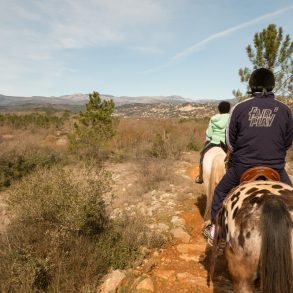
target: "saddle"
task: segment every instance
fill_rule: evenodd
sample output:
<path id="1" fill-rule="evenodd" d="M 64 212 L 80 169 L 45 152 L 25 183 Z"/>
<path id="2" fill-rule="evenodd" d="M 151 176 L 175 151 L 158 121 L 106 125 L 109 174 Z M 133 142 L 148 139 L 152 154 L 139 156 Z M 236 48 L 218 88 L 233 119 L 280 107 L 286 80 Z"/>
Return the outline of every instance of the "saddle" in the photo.
<path id="1" fill-rule="evenodd" d="M 240 184 L 244 182 L 260 180 L 265 180 L 280 181 L 280 177 L 279 173 L 275 170 L 269 167 L 261 166 L 257 166 L 259 167 L 254 167 L 247 170 L 243 173 L 240 179 Z"/>

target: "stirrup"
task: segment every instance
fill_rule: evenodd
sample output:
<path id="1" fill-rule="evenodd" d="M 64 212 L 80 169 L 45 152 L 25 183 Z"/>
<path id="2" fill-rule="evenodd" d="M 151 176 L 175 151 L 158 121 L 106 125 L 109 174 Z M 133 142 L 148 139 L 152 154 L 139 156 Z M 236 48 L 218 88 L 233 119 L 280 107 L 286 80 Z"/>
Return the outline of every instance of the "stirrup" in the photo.
<path id="1" fill-rule="evenodd" d="M 213 240 L 212 235 L 211 237 L 210 229 L 212 228 L 212 224 L 208 224 L 210 225 L 207 225 L 204 229 L 202 233 L 203 233 L 203 234 L 206 238 L 207 239 Z"/>
<path id="2" fill-rule="evenodd" d="M 209 238 L 207 240 L 208 245 L 212 247 L 213 247 L 214 238 L 213 240 Z"/>
<path id="3" fill-rule="evenodd" d="M 200 184 L 204 183 L 203 182 L 203 179 L 199 176 L 197 176 L 195 180 L 195 183 Z"/>

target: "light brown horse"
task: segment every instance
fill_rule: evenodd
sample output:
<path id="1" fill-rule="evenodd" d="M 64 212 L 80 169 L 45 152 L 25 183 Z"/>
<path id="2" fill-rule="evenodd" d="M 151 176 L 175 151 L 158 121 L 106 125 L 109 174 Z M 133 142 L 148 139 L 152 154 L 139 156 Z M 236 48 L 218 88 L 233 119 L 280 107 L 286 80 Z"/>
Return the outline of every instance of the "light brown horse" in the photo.
<path id="1" fill-rule="evenodd" d="M 254 181 L 242 184 L 231 192 L 226 199 L 218 218 L 218 230 L 216 227 L 216 237 L 214 243 L 213 257 L 215 258 L 220 241 L 225 240 L 226 244 L 225 250 L 225 254 L 232 279 L 234 292 L 241 293 L 246 293 L 255 292 L 255 283 L 256 279 L 260 279 L 261 289 L 262 293 L 293 293 L 293 249 L 292 245 L 293 241 L 292 223 L 293 219 L 293 188 L 286 184 L 274 181 Z"/>
<path id="2" fill-rule="evenodd" d="M 203 177 L 206 194 L 206 206 L 204 216 L 204 227 L 211 223 L 211 206 L 213 198 L 215 188 L 224 175 L 225 173 L 225 163 L 224 163 L 226 155 L 221 147 L 213 147 L 204 155 L 203 164 Z"/>

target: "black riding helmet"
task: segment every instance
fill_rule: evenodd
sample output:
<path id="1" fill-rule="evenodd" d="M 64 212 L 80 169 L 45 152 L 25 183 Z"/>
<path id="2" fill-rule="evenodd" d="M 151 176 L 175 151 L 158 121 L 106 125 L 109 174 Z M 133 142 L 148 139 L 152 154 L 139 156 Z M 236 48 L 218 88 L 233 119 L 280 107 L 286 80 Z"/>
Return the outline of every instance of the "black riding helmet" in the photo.
<path id="1" fill-rule="evenodd" d="M 218 105 L 218 109 L 220 114 L 222 114 L 229 113 L 231 105 L 229 102 L 225 101 L 221 101 Z"/>
<path id="2" fill-rule="evenodd" d="M 275 78 L 273 72 L 268 69 L 264 68 L 260 68 L 255 70 L 254 70 L 251 75 L 249 81 L 249 85 L 251 89 L 252 93 L 255 92 L 271 91 L 274 88 L 275 84 Z"/>

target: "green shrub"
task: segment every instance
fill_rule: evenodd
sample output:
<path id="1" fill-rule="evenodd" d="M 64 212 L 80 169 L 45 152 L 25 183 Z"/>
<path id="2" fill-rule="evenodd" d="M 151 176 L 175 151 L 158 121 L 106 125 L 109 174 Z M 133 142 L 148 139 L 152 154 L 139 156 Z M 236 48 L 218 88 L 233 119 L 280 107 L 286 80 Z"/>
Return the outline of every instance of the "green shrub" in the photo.
<path id="1" fill-rule="evenodd" d="M 162 136 L 163 135 L 157 134 L 154 140 L 152 147 L 150 151 L 151 156 L 158 158 L 165 159 L 166 159 L 168 155 L 166 147 L 166 143 Z"/>
<path id="2" fill-rule="evenodd" d="M 21 178 L 25 175 L 30 173 L 37 167 L 47 166 L 51 166 L 61 161 L 60 154 L 56 153 L 51 150 L 43 149 L 32 149 L 28 150 L 21 150 L 23 151 L 16 150 L 12 150 L 6 153 L 2 153 L 0 159 L 0 188 L 7 187 L 11 185 L 12 181 L 17 180 Z"/>
<path id="3" fill-rule="evenodd" d="M 96 293 L 96 288 L 102 276 L 107 273 L 110 268 L 127 268 L 138 258 L 142 255 L 140 247 L 145 246 L 153 247 L 161 245 L 165 241 L 161 236 L 149 232 L 141 216 L 131 217 L 125 215 L 117 221 L 110 221 L 107 215 L 103 194 L 110 191 L 111 180 L 108 173 L 99 168 L 88 166 L 80 166 L 77 170 L 57 166 L 39 169 L 13 185 L 9 198 L 9 209 L 12 221 L 8 228 L 6 237 L 0 240 L 1 261 L 0 266 L 0 292 L 81 292 L 85 290 Z"/>
<path id="4" fill-rule="evenodd" d="M 0 126 L 4 126 L 5 125 L 10 126 L 14 128 L 19 128 L 24 129 L 29 127 L 34 126 L 41 128 L 48 128 L 51 126 L 58 128 L 60 128 L 69 117 L 69 116 L 64 115 L 61 117 L 56 116 L 52 115 L 36 113 L 31 113 L 29 114 L 20 115 L 12 114 L 0 114 Z"/>
<path id="5" fill-rule="evenodd" d="M 151 231 L 146 227 L 147 220 L 144 215 L 138 214 L 131 216 L 124 213 L 122 217 L 113 222 L 98 239 L 97 244 L 103 254 L 103 258 L 106 259 L 110 267 L 117 269 L 125 269 L 129 267 L 138 259 L 144 257 L 144 255 L 141 251 L 141 247 L 158 248 L 164 245 L 166 240 L 163 235 L 157 232 Z"/>
<path id="6" fill-rule="evenodd" d="M 108 186 L 107 183 L 108 175 L 102 171 L 93 167 L 89 167 L 81 168 L 78 175 L 63 169 L 59 165 L 50 169 L 38 168 L 32 175 L 28 176 L 22 181 L 14 186 L 9 200 L 15 214 L 24 222 L 30 225 L 36 222 L 47 223 L 51 225 L 58 225 L 62 230 L 66 231 L 95 234 L 103 230 L 107 220 L 104 201 L 101 196 Z M 73 176 L 78 176 L 82 178 L 81 182 L 78 177 Z M 105 182 L 101 183 L 101 178 Z"/>
<path id="7" fill-rule="evenodd" d="M 96 244 L 91 239 L 103 232 L 109 224 L 105 204 L 102 198 L 102 194 L 109 190 L 109 175 L 100 169 L 84 167 L 76 174 L 70 170 L 63 170 L 59 165 L 48 169 L 39 169 L 14 185 L 9 196 L 10 211 L 13 216 L 12 224 L 9 226 L 6 243 L 1 242 L 3 249 L 3 263 L 1 264 L 0 279 L 0 284 L 6 284 L 3 290 L 18 290 L 27 292 L 33 290 L 44 290 L 52 287 L 52 281 L 55 285 L 60 270 L 69 275 L 71 264 L 80 268 L 79 273 L 83 271 L 82 266 L 88 265 L 88 256 L 84 255 L 85 251 L 94 251 L 90 257 L 100 258 L 97 265 L 92 268 L 98 278 L 98 272 L 104 272 L 108 268 L 101 253 L 96 248 Z M 77 265 L 77 258 L 81 263 Z"/>
<path id="8" fill-rule="evenodd" d="M 194 139 L 191 139 L 187 145 L 186 148 L 189 151 L 201 151 L 201 148 L 202 150 L 204 144 L 199 141 L 194 141 Z"/>

